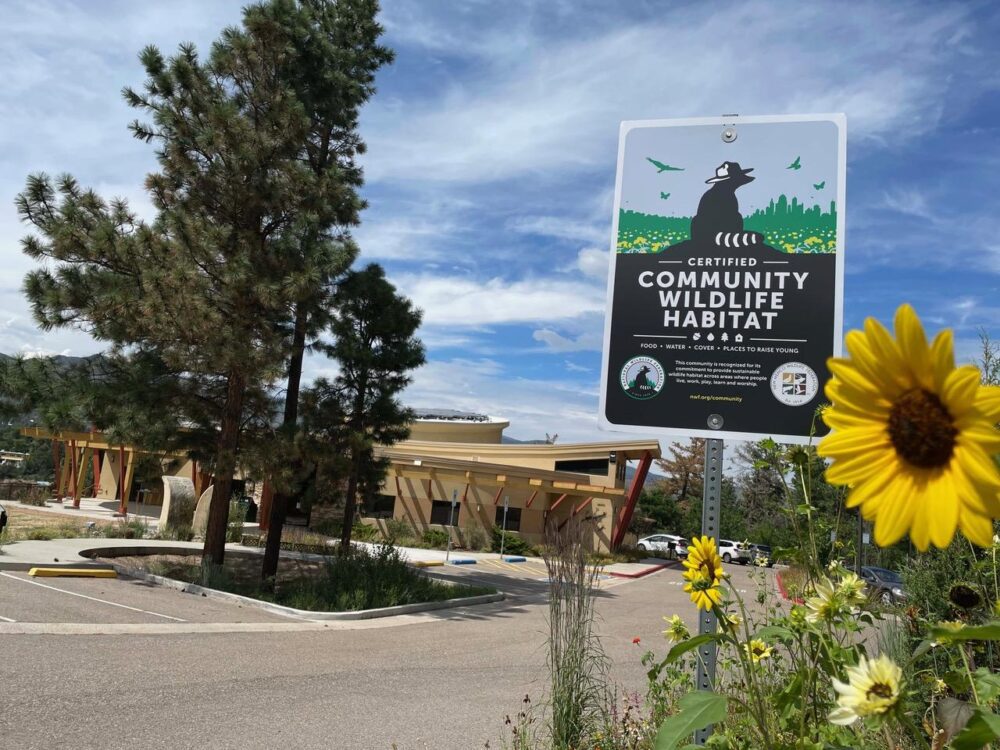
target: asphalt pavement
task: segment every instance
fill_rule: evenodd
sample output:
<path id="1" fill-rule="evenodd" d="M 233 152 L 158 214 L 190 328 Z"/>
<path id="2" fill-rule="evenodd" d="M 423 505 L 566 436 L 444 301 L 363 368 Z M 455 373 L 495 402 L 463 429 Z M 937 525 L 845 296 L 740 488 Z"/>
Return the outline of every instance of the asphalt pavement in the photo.
<path id="1" fill-rule="evenodd" d="M 371 621 L 325 624 L 296 622 L 276 615 L 124 579 L 31 579 L 22 573 L 4 571 L 0 578 L 0 680 L 4 705 L 0 715 L 0 747 L 47 750 L 73 748 L 340 748 L 347 750 L 430 748 L 442 750 L 498 747 L 505 714 L 517 712 L 526 693 L 538 704 L 546 692 L 546 586 L 538 570 L 480 564 L 429 569 L 432 574 L 497 585 L 510 595 L 504 602 Z M 637 580 L 604 578 L 597 598 L 598 626 L 618 684 L 643 693 L 646 673 L 639 660 L 648 647 L 665 654 L 662 616 L 677 613 L 695 626 L 695 610 L 682 590 L 679 570 L 667 569 Z M 740 588 L 750 586 L 744 569 L 733 567 L 733 584 Z M 13 634 L 26 623 L 37 629 L 30 634 Z"/>

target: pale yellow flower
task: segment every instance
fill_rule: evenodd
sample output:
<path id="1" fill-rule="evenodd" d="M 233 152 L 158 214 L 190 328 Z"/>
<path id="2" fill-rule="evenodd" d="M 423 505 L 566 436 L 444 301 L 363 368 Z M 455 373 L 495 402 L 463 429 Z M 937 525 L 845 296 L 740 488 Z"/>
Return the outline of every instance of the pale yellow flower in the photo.
<path id="1" fill-rule="evenodd" d="M 838 694 L 837 707 L 828 717 L 833 724 L 848 725 L 860 718 L 882 715 L 894 707 L 899 700 L 901 687 L 902 675 L 901 669 L 887 656 L 881 655 L 870 661 L 861 655 L 858 665 L 846 669 L 848 679 L 847 683 L 834 679 L 833 686 Z"/>
<path id="2" fill-rule="evenodd" d="M 851 572 L 843 574 L 837 586 L 837 594 L 841 597 L 847 606 L 855 607 L 860 606 L 867 601 L 866 583 L 855 574 Z"/>
<path id="3" fill-rule="evenodd" d="M 827 362 L 833 377 L 825 388 L 832 405 L 822 417 L 834 431 L 819 443 L 819 454 L 834 461 L 825 473 L 828 482 L 849 486 L 847 507 L 860 507 L 863 518 L 874 521 L 874 541 L 881 546 L 891 546 L 907 534 L 920 552 L 932 545 L 947 548 L 957 529 L 977 545 L 989 547 L 993 534 L 993 519 L 1000 518 L 1000 472 L 990 456 L 1000 452 L 1000 386 L 980 386 L 980 372 L 973 366 L 955 367 L 952 332 L 944 329 L 929 345 L 917 314 L 909 305 L 902 305 L 895 315 L 895 339 L 878 321 L 868 317 L 863 331 L 851 331 L 845 337 L 850 359 L 833 358 Z"/>
<path id="4" fill-rule="evenodd" d="M 765 659 L 770 658 L 773 649 L 764 642 L 758 639 L 751 639 L 749 643 L 743 644 L 744 651 L 751 658 L 752 662 L 756 664 Z"/>
<path id="5" fill-rule="evenodd" d="M 815 595 L 807 598 L 805 604 L 807 609 L 806 620 L 815 623 L 826 621 L 831 623 L 840 613 L 840 604 L 833 584 L 828 578 L 824 578 L 815 585 Z"/>
<path id="6" fill-rule="evenodd" d="M 664 621 L 668 623 L 668 628 L 662 632 L 665 638 L 669 641 L 675 643 L 679 643 L 690 638 L 690 632 L 683 620 L 676 614 L 669 618 L 663 617 Z"/>

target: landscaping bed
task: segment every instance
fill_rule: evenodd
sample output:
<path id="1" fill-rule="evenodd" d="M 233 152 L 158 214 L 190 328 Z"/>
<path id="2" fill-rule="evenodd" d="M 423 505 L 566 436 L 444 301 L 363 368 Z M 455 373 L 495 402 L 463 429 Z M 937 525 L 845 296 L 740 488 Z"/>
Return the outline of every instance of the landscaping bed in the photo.
<path id="1" fill-rule="evenodd" d="M 259 555 L 228 553 L 222 570 L 203 570 L 199 551 L 193 550 L 191 555 L 180 554 L 107 557 L 98 559 L 132 571 L 150 574 L 210 588 L 296 609 L 320 612 L 347 612 L 443 601 L 497 593 L 494 589 L 453 584 L 432 579 L 407 565 L 394 548 L 385 545 L 372 551 L 357 547 L 347 556 L 334 556 L 322 561 L 298 560 L 283 558 L 272 586 L 266 586 L 260 581 L 261 559 Z"/>

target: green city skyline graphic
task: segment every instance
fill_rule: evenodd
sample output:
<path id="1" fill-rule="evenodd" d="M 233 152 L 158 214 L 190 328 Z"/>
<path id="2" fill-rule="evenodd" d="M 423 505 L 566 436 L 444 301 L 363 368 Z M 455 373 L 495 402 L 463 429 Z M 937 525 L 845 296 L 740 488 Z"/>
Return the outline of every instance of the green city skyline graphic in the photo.
<path id="1" fill-rule="evenodd" d="M 765 236 L 767 244 L 786 253 L 833 253 L 837 252 L 836 239 L 837 215 L 836 202 L 831 200 L 825 212 L 818 203 L 808 207 L 795 196 L 790 198 L 783 193 L 776 198 L 772 198 L 767 206 L 744 216 L 744 230 L 758 232 Z M 658 253 L 666 251 L 672 246 L 690 239 L 691 216 L 665 216 L 620 208 L 617 241 L 617 252 L 622 254 L 635 253 Z"/>

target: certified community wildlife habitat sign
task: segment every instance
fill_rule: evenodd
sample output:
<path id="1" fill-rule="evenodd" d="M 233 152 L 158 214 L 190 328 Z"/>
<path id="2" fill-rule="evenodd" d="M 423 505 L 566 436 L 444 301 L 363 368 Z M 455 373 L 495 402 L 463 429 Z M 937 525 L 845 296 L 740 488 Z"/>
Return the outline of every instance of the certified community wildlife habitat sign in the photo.
<path id="1" fill-rule="evenodd" d="M 826 358 L 840 354 L 842 327 L 846 123 L 843 115 L 797 116 L 736 117 L 625 122 L 621 124 L 601 390 L 600 425 L 613 430 L 715 438 L 752 439 L 768 436 L 782 442 L 807 442 L 828 376 Z M 816 434 L 826 430 L 817 419 Z"/>

